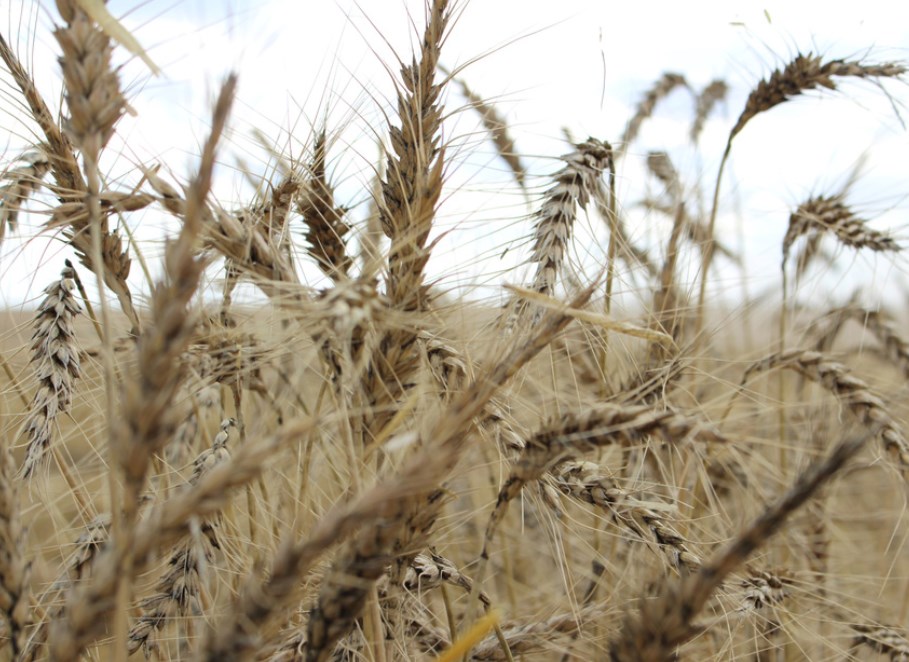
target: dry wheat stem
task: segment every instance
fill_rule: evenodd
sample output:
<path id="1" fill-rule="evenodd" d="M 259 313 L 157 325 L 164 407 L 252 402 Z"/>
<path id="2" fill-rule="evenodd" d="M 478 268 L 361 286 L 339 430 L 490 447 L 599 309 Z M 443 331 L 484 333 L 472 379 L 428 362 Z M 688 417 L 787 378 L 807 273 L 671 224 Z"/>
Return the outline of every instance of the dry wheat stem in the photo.
<path id="1" fill-rule="evenodd" d="M 9 650 L 9 659 L 16 660 L 25 647 L 25 628 L 29 624 L 31 595 L 30 574 L 31 562 L 26 554 L 26 531 L 23 525 L 20 510 L 19 496 L 12 457 L 7 446 L 0 443 L 0 621 L 5 627 L 4 640 L 0 646 L 0 650 Z"/>

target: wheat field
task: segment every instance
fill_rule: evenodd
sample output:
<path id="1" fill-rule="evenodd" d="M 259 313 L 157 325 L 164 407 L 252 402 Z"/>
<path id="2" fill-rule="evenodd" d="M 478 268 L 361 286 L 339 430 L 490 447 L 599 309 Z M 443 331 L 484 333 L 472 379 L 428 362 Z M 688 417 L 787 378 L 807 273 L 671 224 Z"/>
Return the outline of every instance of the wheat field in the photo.
<path id="1" fill-rule="evenodd" d="M 59 275 L 26 294 L 33 308 L 0 312 L 0 658 L 7 660 L 307 660 L 644 660 L 909 660 L 909 563 L 906 314 L 864 290 L 838 294 L 840 269 L 903 264 L 901 238 L 876 228 L 850 200 L 850 185 L 809 194 L 792 208 L 779 247 L 771 292 L 724 299 L 721 274 L 748 269 L 722 229 L 736 140 L 778 107 L 823 95 L 888 97 L 908 81 L 903 62 L 802 50 L 753 82 L 742 108 L 734 108 L 714 174 L 698 177 L 676 166 L 669 152 L 635 147 L 641 131 L 671 94 L 691 98 L 686 137 L 695 151 L 730 89 L 723 79 L 700 86 L 669 70 L 644 89 L 620 136 L 565 137 L 564 154 L 544 176 L 528 171 L 519 129 L 471 82 L 469 66 L 450 66 L 444 46 L 462 11 L 483 12 L 482 3 L 427 0 L 414 52 L 387 66 L 396 92 L 374 128 L 380 157 L 362 165 L 365 185 L 348 200 L 334 176 L 344 128 L 317 121 L 300 129 L 301 151 L 282 152 L 279 140 L 260 139 L 270 166 L 242 173 L 255 193 L 225 199 L 217 183 L 228 162 L 239 79 L 230 75 L 219 85 L 189 177 L 167 162 L 135 163 L 127 177 L 109 178 L 105 165 L 133 100 L 114 62 L 133 57 L 155 75 L 157 63 L 99 0 L 56 0 L 47 48 L 55 48 L 64 90 L 56 100 L 6 34 L 0 36 L 7 90 L 37 128 L 28 150 L 9 155 L 0 180 L 0 241 L 52 235 L 58 247 L 41 258 Z M 482 298 L 464 294 L 432 270 L 447 208 L 460 196 L 452 174 L 478 143 L 493 151 L 502 192 L 530 209 L 510 219 L 521 264 Z M 135 224 L 149 213 L 168 220 L 163 246 L 134 240 Z M 643 244 L 628 215 L 640 207 L 660 225 L 652 246 Z M 622 200 L 617 180 L 646 177 L 649 196 Z M 603 242 L 578 252 L 579 232 L 594 227 Z M 455 123 L 469 115 L 479 132 L 459 142 Z"/>

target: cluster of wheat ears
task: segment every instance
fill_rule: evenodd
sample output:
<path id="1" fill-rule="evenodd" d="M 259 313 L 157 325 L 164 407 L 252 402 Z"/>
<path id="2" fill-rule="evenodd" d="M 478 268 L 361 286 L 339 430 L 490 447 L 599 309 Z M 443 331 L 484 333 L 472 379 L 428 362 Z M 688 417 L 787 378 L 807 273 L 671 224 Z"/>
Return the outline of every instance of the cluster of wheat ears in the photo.
<path id="1" fill-rule="evenodd" d="M 478 114 L 519 190 L 530 182 L 502 116 L 463 82 L 469 72 L 442 68 L 443 45 L 461 7 L 448 0 L 428 1 L 418 52 L 400 67 L 381 160 L 364 222 L 356 222 L 329 179 L 333 127 L 314 127 L 305 159 L 284 158 L 254 200 L 225 203 L 210 192 L 238 81 L 230 76 L 220 89 L 193 177 L 181 182 L 158 163 L 141 168 L 131 189 L 107 185 L 98 162 L 128 105 L 110 55 L 119 47 L 145 55 L 96 0 L 57 0 L 56 39 L 65 91 L 57 114 L 2 34 L 0 57 L 42 136 L 4 170 L 0 184 L 0 237 L 26 225 L 57 234 L 71 248 L 34 315 L 28 346 L 2 350 L 0 460 L 0 651 L 9 660 L 177 659 L 290 661 L 427 659 L 796 660 L 909 659 L 909 564 L 905 549 L 909 447 L 900 418 L 909 376 L 909 345 L 885 310 L 863 308 L 860 297 L 829 311 L 798 305 L 798 279 L 824 257 L 824 245 L 885 253 L 873 259 L 897 259 L 901 246 L 853 212 L 843 192 L 813 196 L 793 210 L 782 245 L 782 306 L 762 314 L 780 328 L 773 345 L 743 344 L 737 319 L 720 322 L 707 285 L 717 261 L 736 257 L 716 234 L 722 175 L 736 138 L 756 117 L 811 90 L 835 90 L 846 79 L 905 79 L 904 65 L 799 54 L 756 84 L 730 132 L 718 174 L 706 191 L 694 191 L 664 151 L 643 157 L 659 194 L 646 204 L 672 227 L 656 252 L 634 245 L 614 185 L 642 125 L 672 91 L 686 86 L 696 99 L 690 139 L 694 145 L 728 85 L 718 80 L 695 92 L 681 75 L 667 72 L 644 96 L 615 147 L 601 137 L 571 144 L 559 170 L 530 198 L 528 279 L 504 290 L 502 307 L 455 299 L 427 277 L 451 157 L 441 133 L 453 103 Z M 132 218 L 154 208 L 177 219 L 180 230 L 165 245 L 160 276 L 141 305 L 127 278 L 140 249 L 124 234 Z M 570 268 L 572 235 L 582 213 L 603 223 L 602 272 L 585 283 Z M 615 291 L 634 282 L 645 307 L 622 308 Z M 321 269 L 327 287 L 309 287 L 299 273 L 305 260 Z M 262 291 L 255 304 L 231 301 L 243 281 Z M 693 284 L 678 277 L 684 267 L 698 274 Z M 702 194 L 713 204 L 705 211 L 691 201 Z M 861 353 L 848 340 L 862 332 Z"/>

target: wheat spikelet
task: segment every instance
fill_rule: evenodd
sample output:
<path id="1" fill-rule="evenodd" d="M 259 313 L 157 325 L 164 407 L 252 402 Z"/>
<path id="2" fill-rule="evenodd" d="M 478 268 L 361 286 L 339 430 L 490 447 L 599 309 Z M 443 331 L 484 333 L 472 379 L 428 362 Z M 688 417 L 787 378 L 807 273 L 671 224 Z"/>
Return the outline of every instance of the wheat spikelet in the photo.
<path id="1" fill-rule="evenodd" d="M 2 240 L 7 228 L 11 231 L 16 231 L 19 211 L 28 198 L 36 192 L 41 185 L 44 178 L 50 170 L 50 161 L 43 147 L 37 146 L 22 153 L 0 176 L 0 211 L 0 240 Z"/>
<path id="2" fill-rule="evenodd" d="M 673 223 L 665 254 L 665 258 L 660 273 L 660 286 L 654 296 L 654 321 L 656 325 L 674 338 L 679 336 L 678 320 L 679 298 L 674 282 L 680 243 L 683 231 L 690 225 L 686 208 L 683 199 L 683 190 L 679 176 L 667 153 L 663 152 L 649 152 L 647 160 L 648 170 L 663 183 L 670 200 L 670 214 L 673 218 Z"/>
<path id="3" fill-rule="evenodd" d="M 740 580 L 739 585 L 742 594 L 738 599 L 740 605 L 737 609 L 741 612 L 754 612 L 783 601 L 790 595 L 787 587 L 792 584 L 791 578 L 785 573 L 778 571 L 749 569 L 747 576 Z"/>
<path id="4" fill-rule="evenodd" d="M 629 146 L 637 137 L 644 121 L 652 116 L 658 102 L 667 96 L 678 87 L 689 87 L 683 75 L 672 72 L 664 72 L 661 76 L 645 94 L 637 106 L 633 115 L 627 124 L 621 139 L 621 147 L 618 157 L 624 156 Z"/>
<path id="5" fill-rule="evenodd" d="M 864 381 L 852 375 L 847 367 L 826 357 L 820 352 L 795 350 L 769 356 L 749 367 L 743 377 L 743 384 L 752 374 L 778 368 L 784 368 L 794 370 L 828 390 L 850 410 L 863 425 L 874 431 L 886 451 L 891 455 L 898 470 L 905 476 L 909 475 L 909 443 L 882 401 Z"/>
<path id="6" fill-rule="evenodd" d="M 605 169 L 610 168 L 613 161 L 612 149 L 608 144 L 590 137 L 587 141 L 575 145 L 576 151 L 561 158 L 567 163 L 554 177 L 556 183 L 546 192 L 541 208 L 537 213 L 534 246 L 530 260 L 537 265 L 531 288 L 539 293 L 551 295 L 561 270 L 565 253 L 572 234 L 578 206 L 585 208 L 590 198 L 597 189 L 597 182 Z"/>
<path id="7" fill-rule="evenodd" d="M 801 236 L 828 232 L 834 234 L 842 244 L 855 248 L 868 248 L 875 251 L 901 251 L 899 245 L 889 236 L 866 226 L 866 221 L 860 218 L 844 203 L 843 194 L 829 196 L 815 196 L 803 203 L 791 214 L 787 231 L 783 241 L 783 265 L 785 266 L 792 244 Z M 806 261 L 809 257 L 803 257 L 800 262 Z"/>
<path id="8" fill-rule="evenodd" d="M 328 180 L 326 170 L 326 160 L 327 154 L 326 133 L 323 128 L 316 134 L 312 159 L 307 169 L 307 175 L 302 194 L 297 201 L 297 209 L 307 227 L 305 237 L 308 243 L 307 250 L 322 271 L 336 281 L 347 275 L 353 260 L 347 253 L 345 239 L 350 227 L 344 220 L 346 210 L 335 205 L 334 189 Z"/>
<path id="9" fill-rule="evenodd" d="M 724 100 L 728 91 L 728 86 L 723 80 L 717 79 L 708 84 L 697 96 L 696 102 L 695 115 L 690 131 L 690 139 L 692 143 L 697 143 L 703 130 L 707 118 L 716 104 Z"/>
<path id="10" fill-rule="evenodd" d="M 388 256 L 388 273 L 387 294 L 395 307 L 408 311 L 425 309 L 427 302 L 426 286 L 423 281 L 423 271 L 433 246 L 426 246 L 435 215 L 435 208 L 441 192 L 445 151 L 440 147 L 442 112 L 439 98 L 445 83 L 435 84 L 434 77 L 451 12 L 448 0 L 430 0 L 419 62 L 401 67 L 402 87 L 398 88 L 398 111 L 401 127 L 390 126 L 390 148 L 386 168 L 386 178 L 382 185 L 383 203 L 380 207 L 380 220 L 384 231 L 391 241 Z"/>
<path id="11" fill-rule="evenodd" d="M 428 591 L 446 584 L 450 584 L 458 587 L 467 592 L 471 592 L 473 588 L 473 581 L 461 572 L 452 561 L 433 551 L 429 555 L 423 554 L 417 554 L 409 561 L 404 574 L 402 585 L 407 591 L 414 592 Z M 480 599 L 486 607 L 490 607 L 490 598 L 484 593 L 480 593 Z"/>
<path id="12" fill-rule="evenodd" d="M 73 323 L 81 308 L 73 295 L 72 269 L 68 267 L 61 272 L 61 279 L 48 286 L 45 290 L 46 296 L 37 310 L 32 338 L 32 361 L 35 365 L 35 376 L 39 385 L 24 426 L 24 431 L 28 438 L 28 446 L 21 473 L 26 477 L 32 477 L 45 460 L 52 441 L 54 425 L 58 414 L 67 412 L 71 404 L 74 383 L 81 375 L 80 361 Z"/>

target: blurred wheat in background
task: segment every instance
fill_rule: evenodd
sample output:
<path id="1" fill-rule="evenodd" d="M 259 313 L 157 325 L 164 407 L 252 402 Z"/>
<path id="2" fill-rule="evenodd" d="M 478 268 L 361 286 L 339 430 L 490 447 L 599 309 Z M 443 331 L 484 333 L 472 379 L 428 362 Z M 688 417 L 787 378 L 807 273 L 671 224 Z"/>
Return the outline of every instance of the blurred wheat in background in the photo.
<path id="1" fill-rule="evenodd" d="M 904 311 L 866 289 L 843 293 L 841 272 L 879 263 L 898 272 L 904 264 L 899 234 L 874 227 L 850 198 L 860 167 L 842 185 L 804 195 L 776 240 L 773 274 L 750 274 L 736 238 L 723 235 L 736 146 L 764 116 L 818 94 L 887 99 L 898 117 L 908 69 L 900 61 L 802 50 L 754 81 L 726 126 L 714 117 L 733 86 L 723 79 L 696 86 L 681 73 L 666 71 L 646 90 L 619 135 L 564 136 L 563 155 L 545 176 L 531 170 L 518 127 L 472 84 L 470 66 L 447 58 L 445 45 L 466 12 L 483 13 L 482 3 L 432 0 L 410 18 L 417 37 L 387 66 L 394 97 L 368 96 L 374 152 L 358 151 L 328 110 L 276 135 L 259 126 L 251 141 L 266 166 L 244 166 L 233 118 L 242 97 L 242 78 L 229 74 L 212 96 L 205 137 L 194 147 L 190 175 L 180 176 L 182 164 L 136 158 L 118 127 L 147 119 L 136 108 L 145 90 L 125 80 L 119 62 L 135 58 L 150 81 L 167 67 L 98 0 L 56 0 L 49 35 L 31 35 L 60 58 L 57 79 L 44 81 L 19 41 L 0 35 L 6 90 L 35 138 L 7 158 L 0 183 L 0 242 L 55 238 L 40 260 L 58 275 L 21 298 L 36 301 L 33 312 L 4 311 L 0 357 L 0 647 L 3 659 L 307 660 L 792 660 L 909 659 L 909 560 L 905 548 L 909 444 L 905 431 L 909 361 Z M 495 249 L 518 256 L 519 267 L 466 284 L 439 274 L 441 242 L 457 236 L 445 218 L 469 187 L 458 171 L 485 148 L 515 237 Z M 680 137 L 700 156 L 704 133 L 714 125 L 722 140 L 710 177 L 675 162 L 672 151 L 640 146 L 641 133 L 670 96 L 684 93 L 692 102 Z M 169 229 L 164 243 L 136 239 L 141 220 Z M 218 178 L 231 169 L 246 182 L 232 198 Z M 486 220 L 502 202 L 491 196 L 469 213 Z M 341 158 L 358 160 L 361 177 L 342 177 Z M 748 285 L 773 278 L 772 289 L 751 295 Z M 725 278 L 741 274 L 733 305 Z M 464 244 L 461 256 L 488 250 Z"/>

